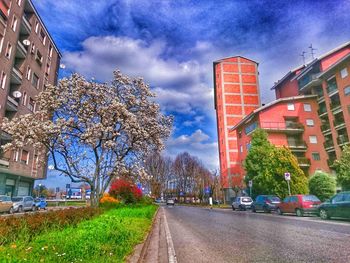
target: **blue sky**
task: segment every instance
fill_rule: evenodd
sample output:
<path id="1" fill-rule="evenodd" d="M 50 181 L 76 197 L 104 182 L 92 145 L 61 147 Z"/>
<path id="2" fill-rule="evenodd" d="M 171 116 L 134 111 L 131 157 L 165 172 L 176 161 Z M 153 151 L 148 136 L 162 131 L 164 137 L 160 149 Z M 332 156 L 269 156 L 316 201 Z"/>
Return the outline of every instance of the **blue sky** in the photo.
<path id="1" fill-rule="evenodd" d="M 274 95 L 269 88 L 287 72 L 302 63 L 301 52 L 306 51 L 306 62 L 311 60 L 308 46 L 312 43 L 316 50 L 316 57 L 350 40 L 350 1 L 336 0 L 303 1 L 271 0 L 263 1 L 245 0 L 196 1 L 186 0 L 161 1 L 141 0 L 62 0 L 58 1 L 32 0 L 63 56 L 62 62 L 66 65 L 65 73 L 76 72 L 101 81 L 111 80 L 113 69 L 118 68 L 123 72 L 132 76 L 142 76 L 158 95 L 157 99 L 165 112 L 175 116 L 174 131 L 167 144 L 166 153 L 172 157 L 183 150 L 199 157 L 208 168 L 213 169 L 218 167 L 218 156 L 215 113 L 213 102 L 212 62 L 223 57 L 239 55 L 248 57 L 259 62 L 259 77 L 262 102 L 266 103 L 274 99 Z M 49 174 L 49 185 L 58 183 L 55 177 Z"/>

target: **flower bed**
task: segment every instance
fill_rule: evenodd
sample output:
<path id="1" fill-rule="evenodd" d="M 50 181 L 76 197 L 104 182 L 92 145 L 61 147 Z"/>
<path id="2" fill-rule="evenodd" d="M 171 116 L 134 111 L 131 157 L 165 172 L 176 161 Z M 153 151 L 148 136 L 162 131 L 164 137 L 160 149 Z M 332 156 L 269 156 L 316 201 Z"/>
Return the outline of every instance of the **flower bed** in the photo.
<path id="1" fill-rule="evenodd" d="M 46 231 L 54 229 L 58 230 L 70 225 L 75 225 L 84 220 L 90 219 L 95 216 L 101 214 L 101 210 L 96 208 L 86 207 L 84 208 L 73 208 L 55 211 L 51 211 L 44 213 L 27 214 L 19 217 L 15 216 L 0 218 L 0 245 L 11 243 L 20 240 L 28 242 L 34 237 Z"/>

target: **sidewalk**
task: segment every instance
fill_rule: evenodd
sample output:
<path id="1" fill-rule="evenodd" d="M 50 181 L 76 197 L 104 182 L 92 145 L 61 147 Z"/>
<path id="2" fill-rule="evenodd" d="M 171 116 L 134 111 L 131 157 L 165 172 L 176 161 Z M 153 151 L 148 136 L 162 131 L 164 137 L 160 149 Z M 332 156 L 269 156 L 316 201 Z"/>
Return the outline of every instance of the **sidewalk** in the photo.
<path id="1" fill-rule="evenodd" d="M 147 238 L 145 242 L 141 244 L 136 247 L 133 254 L 126 262 L 133 263 L 171 263 L 177 263 L 176 258 L 166 219 L 165 214 L 164 208 L 160 207 L 154 220 L 152 229 Z"/>

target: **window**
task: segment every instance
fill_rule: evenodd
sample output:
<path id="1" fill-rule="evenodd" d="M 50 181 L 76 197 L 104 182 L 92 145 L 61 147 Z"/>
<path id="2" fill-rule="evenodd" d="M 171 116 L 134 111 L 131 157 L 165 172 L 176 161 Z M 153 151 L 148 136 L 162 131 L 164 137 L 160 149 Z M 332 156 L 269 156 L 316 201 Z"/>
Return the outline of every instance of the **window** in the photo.
<path id="1" fill-rule="evenodd" d="M 290 112 L 291 111 L 295 110 L 295 108 L 293 103 L 288 103 L 287 108 Z"/>
<path id="2" fill-rule="evenodd" d="M 306 125 L 310 127 L 313 127 L 314 125 L 314 120 L 312 119 L 307 119 L 306 121 Z"/>
<path id="3" fill-rule="evenodd" d="M 240 152 L 243 153 L 243 147 L 244 146 L 240 145 Z"/>
<path id="4" fill-rule="evenodd" d="M 35 26 L 35 33 L 38 33 L 39 29 L 39 23 L 40 22 L 36 21 Z"/>
<path id="5" fill-rule="evenodd" d="M 6 49 L 5 57 L 8 59 L 10 59 L 12 51 L 12 46 L 9 42 Z"/>
<path id="6" fill-rule="evenodd" d="M 34 99 L 30 98 L 29 97 L 28 109 L 33 112 L 35 111 L 35 103 Z"/>
<path id="7" fill-rule="evenodd" d="M 20 6 L 21 6 L 22 0 L 16 0 L 17 5 Z"/>
<path id="8" fill-rule="evenodd" d="M 46 35 L 44 31 L 43 30 L 42 28 L 40 31 L 39 38 L 44 45 L 45 45 L 46 39 Z"/>
<path id="9" fill-rule="evenodd" d="M 53 58 L 52 57 L 53 48 L 51 44 L 49 46 L 49 51 L 48 52 L 49 58 Z"/>
<path id="10" fill-rule="evenodd" d="M 341 77 L 342 78 L 344 78 L 348 76 L 348 73 L 347 68 L 345 68 L 340 71 Z"/>
<path id="11" fill-rule="evenodd" d="M 317 144 L 317 137 L 315 136 L 309 136 L 309 140 L 311 144 Z"/>
<path id="12" fill-rule="evenodd" d="M 30 80 L 31 76 L 31 69 L 28 65 L 26 75 L 27 80 Z"/>
<path id="13" fill-rule="evenodd" d="M 31 53 L 34 54 L 35 54 L 35 52 L 36 48 L 34 42 L 31 47 Z"/>
<path id="14" fill-rule="evenodd" d="M 13 18 L 12 22 L 11 27 L 13 31 L 16 31 L 18 20 L 14 15 Z"/>
<path id="15" fill-rule="evenodd" d="M 0 83 L 0 87 L 3 89 L 5 89 L 6 85 L 6 81 L 7 77 L 5 72 L 2 72 L 0 78 L 1 76 Z"/>
<path id="16" fill-rule="evenodd" d="M 21 159 L 22 160 L 20 160 L 22 164 L 26 164 L 27 166 L 29 159 L 29 152 L 25 150 L 22 150 Z"/>
<path id="17" fill-rule="evenodd" d="M 39 50 L 37 48 L 36 55 L 36 60 L 41 66 L 43 59 L 43 57 Z"/>
<path id="18" fill-rule="evenodd" d="M 251 147 L 251 144 L 249 143 L 246 144 L 247 151 L 249 151 Z"/>
<path id="19" fill-rule="evenodd" d="M 22 104 L 25 105 L 27 104 L 27 94 L 25 91 L 23 94 L 22 100 Z"/>
<path id="20" fill-rule="evenodd" d="M 39 77 L 34 73 L 33 72 L 32 82 L 31 82 L 34 87 L 38 89 L 39 87 Z"/>
<path id="21" fill-rule="evenodd" d="M 312 152 L 312 159 L 316 161 L 319 161 L 320 159 L 320 154 L 318 152 L 314 152 L 313 154 Z"/>
<path id="22" fill-rule="evenodd" d="M 47 75 L 51 74 L 50 73 L 51 68 L 50 63 L 47 63 L 46 72 L 45 71 L 46 75 Z M 219 120 L 220 122 L 220 119 Z"/>
<path id="23" fill-rule="evenodd" d="M 345 87 L 344 92 L 346 96 L 349 96 L 350 94 L 350 86 L 346 86 L 348 87 Z"/>
<path id="24" fill-rule="evenodd" d="M 0 36 L 0 53 L 2 50 L 3 45 L 4 37 L 1 33 Z"/>
<path id="25" fill-rule="evenodd" d="M 19 150 L 17 150 L 14 152 L 13 161 L 16 161 L 16 163 L 19 159 Z"/>
<path id="26" fill-rule="evenodd" d="M 245 128 L 245 133 L 248 134 L 255 130 L 258 126 L 259 125 L 255 122 L 249 125 Z"/>
<path id="27" fill-rule="evenodd" d="M 311 105 L 310 104 L 306 104 L 305 102 L 304 107 L 304 111 L 307 112 L 311 112 Z"/>

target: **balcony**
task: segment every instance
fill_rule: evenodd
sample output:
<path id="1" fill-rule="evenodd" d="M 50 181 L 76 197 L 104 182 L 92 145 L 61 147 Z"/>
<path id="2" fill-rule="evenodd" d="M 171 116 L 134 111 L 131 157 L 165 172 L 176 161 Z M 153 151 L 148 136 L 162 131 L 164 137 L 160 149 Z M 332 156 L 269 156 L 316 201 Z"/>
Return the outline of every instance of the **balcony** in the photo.
<path id="1" fill-rule="evenodd" d="M 20 85 L 22 82 L 23 75 L 21 71 L 15 67 L 13 67 L 11 74 L 11 83 L 13 84 Z"/>
<path id="2" fill-rule="evenodd" d="M 331 167 L 332 167 L 334 162 L 336 159 L 328 159 L 327 162 L 328 166 Z"/>
<path id="3" fill-rule="evenodd" d="M 18 41 L 17 44 L 16 54 L 16 58 L 18 58 L 25 59 L 25 58 L 27 54 L 27 50 L 26 48 L 21 41 Z"/>
<path id="4" fill-rule="evenodd" d="M 20 33 L 23 35 L 29 35 L 31 31 L 31 25 L 29 21 L 29 16 L 28 18 L 26 14 L 25 13 L 22 17 L 22 24 Z"/>
<path id="5" fill-rule="evenodd" d="M 326 150 L 329 149 L 334 148 L 334 145 L 333 140 L 329 140 L 324 142 L 324 147 Z"/>
<path id="6" fill-rule="evenodd" d="M 19 104 L 15 99 L 9 96 L 7 98 L 6 109 L 7 111 L 16 112 Z"/>
<path id="7" fill-rule="evenodd" d="M 308 158 L 304 157 L 297 157 L 298 163 L 300 167 L 306 167 L 310 166 L 310 160 Z"/>
<path id="8" fill-rule="evenodd" d="M 305 141 L 301 141 L 301 140 L 299 141 L 295 141 L 291 142 L 293 141 L 288 142 L 288 146 L 291 151 L 306 151 L 307 147 Z"/>
<path id="9" fill-rule="evenodd" d="M 304 78 L 300 81 L 299 82 L 299 90 L 302 91 L 303 91 L 311 87 L 317 86 L 321 84 L 322 82 L 322 80 L 318 78 L 318 73 L 314 74 L 309 74 L 308 76 L 302 77 Z"/>
<path id="10" fill-rule="evenodd" d="M 340 101 L 331 101 L 330 105 L 332 112 L 339 110 L 341 108 L 341 104 Z"/>
<path id="11" fill-rule="evenodd" d="M 342 134 L 338 136 L 337 141 L 337 142 L 339 146 L 342 145 L 347 144 L 349 143 L 349 139 L 347 135 L 346 134 Z"/>
<path id="12" fill-rule="evenodd" d="M 345 122 L 344 119 L 335 119 L 333 122 L 336 129 L 339 129 L 344 127 L 345 126 Z"/>
<path id="13" fill-rule="evenodd" d="M 260 128 L 265 130 L 268 131 L 282 132 L 295 133 L 299 133 L 304 131 L 304 127 L 301 123 L 295 122 L 264 122 L 260 123 Z"/>
<path id="14" fill-rule="evenodd" d="M 317 109 L 319 110 L 317 111 L 319 116 L 325 115 L 327 113 L 327 109 L 325 108 L 319 108 L 321 109 Z"/>
<path id="15" fill-rule="evenodd" d="M 337 90 L 338 92 L 337 84 L 334 82 L 330 83 L 329 82 L 327 88 L 327 92 L 328 94 L 335 93 Z"/>
<path id="16" fill-rule="evenodd" d="M 321 127 L 321 131 L 324 132 L 328 131 L 332 128 L 330 128 L 330 124 L 328 123 L 326 124 L 322 124 Z"/>

